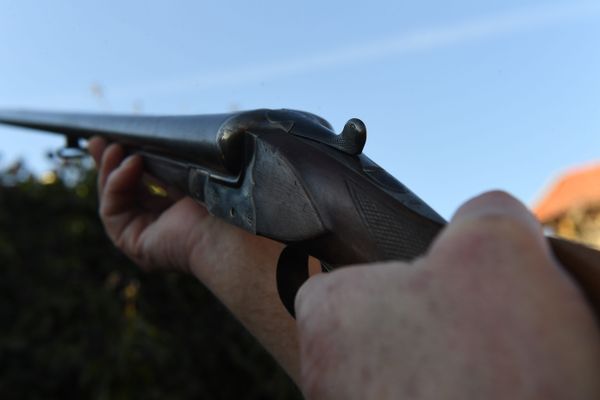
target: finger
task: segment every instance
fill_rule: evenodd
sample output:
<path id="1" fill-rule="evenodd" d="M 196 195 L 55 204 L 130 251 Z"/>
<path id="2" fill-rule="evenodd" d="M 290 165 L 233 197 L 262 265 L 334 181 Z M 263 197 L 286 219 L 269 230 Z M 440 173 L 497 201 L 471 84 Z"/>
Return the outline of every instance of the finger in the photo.
<path id="1" fill-rule="evenodd" d="M 139 186 L 143 173 L 143 166 L 141 158 L 138 154 L 130 156 L 117 167 L 111 170 L 106 180 L 101 201 L 103 214 L 107 216 L 128 212 L 135 207 L 138 200 Z M 113 159 L 110 154 L 108 158 L 103 164 L 103 171 L 106 166 L 122 159 L 116 152 Z M 110 148 L 107 152 L 110 153 Z"/>
<path id="2" fill-rule="evenodd" d="M 121 163 L 125 155 L 123 148 L 117 144 L 110 144 L 105 150 L 102 155 L 100 163 L 100 169 L 98 179 L 98 191 L 101 197 L 103 192 L 107 181 L 110 175 Z"/>
<path id="3" fill-rule="evenodd" d="M 89 140 L 88 145 L 88 151 L 94 160 L 98 168 L 102 159 L 102 156 L 107 146 L 106 140 L 98 136 L 94 136 Z"/>
<path id="4" fill-rule="evenodd" d="M 156 220 L 158 214 L 149 212 L 140 205 L 139 198 L 139 191 L 141 179 L 143 173 L 142 162 L 139 156 L 135 155 L 129 157 L 110 173 L 106 181 L 101 200 L 100 212 L 104 224 L 108 233 L 115 243 L 128 254 L 134 258 L 138 257 L 135 244 L 143 231 Z"/>
<path id="5" fill-rule="evenodd" d="M 451 254 L 455 256 L 461 254 L 465 257 L 485 256 L 479 252 L 501 253 L 510 253 L 511 249 L 515 252 L 526 253 L 533 256 L 542 255 L 550 258 L 550 249 L 544 237 L 541 225 L 524 205 L 509 194 L 499 191 L 492 191 L 479 196 L 465 203 L 455 214 L 450 223 L 433 244 L 430 253 L 447 257 Z"/>

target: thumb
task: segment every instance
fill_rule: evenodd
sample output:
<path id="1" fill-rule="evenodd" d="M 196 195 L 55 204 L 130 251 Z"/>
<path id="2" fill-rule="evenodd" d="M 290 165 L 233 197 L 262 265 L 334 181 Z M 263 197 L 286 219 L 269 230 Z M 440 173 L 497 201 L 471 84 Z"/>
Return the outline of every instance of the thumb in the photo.
<path id="1" fill-rule="evenodd" d="M 538 249 L 550 255 L 550 250 L 544 236 L 541 224 L 528 209 L 525 205 L 508 193 L 501 191 L 491 191 L 480 195 L 466 202 L 457 210 L 450 223 L 436 241 L 433 247 L 438 243 L 460 235 L 467 231 L 471 232 L 475 237 L 478 233 L 486 238 L 507 239 L 512 239 L 511 232 L 520 237 L 525 237 L 529 243 Z"/>

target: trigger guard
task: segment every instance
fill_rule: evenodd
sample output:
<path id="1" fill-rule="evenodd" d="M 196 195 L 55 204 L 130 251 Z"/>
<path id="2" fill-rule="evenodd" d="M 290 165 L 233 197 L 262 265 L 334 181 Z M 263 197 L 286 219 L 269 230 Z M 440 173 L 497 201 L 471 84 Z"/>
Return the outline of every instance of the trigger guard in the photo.
<path id="1" fill-rule="evenodd" d="M 281 253 L 277 264 L 276 279 L 278 294 L 284 306 L 291 316 L 295 319 L 295 306 L 294 308 L 295 299 L 299 289 L 309 277 L 308 262 L 308 254 L 301 249 L 291 246 L 287 246 Z"/>

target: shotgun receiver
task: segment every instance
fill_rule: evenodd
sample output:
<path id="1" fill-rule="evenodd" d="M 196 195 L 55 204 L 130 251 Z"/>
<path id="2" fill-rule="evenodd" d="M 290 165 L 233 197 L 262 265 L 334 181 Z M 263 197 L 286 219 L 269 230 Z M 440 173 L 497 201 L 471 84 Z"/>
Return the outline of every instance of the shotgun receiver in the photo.
<path id="1" fill-rule="evenodd" d="M 351 264 L 388 260 L 410 260 L 423 254 L 445 224 L 445 220 L 406 187 L 362 153 L 366 140 L 366 126 L 358 119 L 348 120 L 340 134 L 335 134 L 330 124 L 314 114 L 299 111 L 260 109 L 236 113 L 191 116 L 133 116 L 13 111 L 0 111 L 0 123 L 59 133 L 67 137 L 67 148 L 78 148 L 79 140 L 99 135 L 125 146 L 128 151 L 142 155 L 146 171 L 166 184 L 177 188 L 206 206 L 210 213 L 249 232 L 289 244 L 280 257 L 277 277 L 280 297 L 292 314 L 295 293 L 307 276 L 306 261 L 309 254 L 318 258 L 326 269 Z M 600 253 L 570 242 L 549 239 L 554 252 L 584 290 L 596 311 L 600 311 Z"/>

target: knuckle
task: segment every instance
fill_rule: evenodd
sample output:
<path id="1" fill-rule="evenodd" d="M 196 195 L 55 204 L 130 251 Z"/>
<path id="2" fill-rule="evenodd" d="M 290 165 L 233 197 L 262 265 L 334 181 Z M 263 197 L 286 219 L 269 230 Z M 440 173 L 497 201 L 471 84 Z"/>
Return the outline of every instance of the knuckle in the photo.
<path id="1" fill-rule="evenodd" d="M 433 249 L 433 253 L 443 254 L 444 258 L 456 261 L 467 261 L 471 263 L 487 259 L 491 256 L 496 256 L 504 254 L 513 255 L 526 253 L 531 254 L 541 254 L 545 253 L 541 232 L 536 232 L 531 225 L 519 219 L 504 215 L 497 215 L 489 214 L 462 223 L 449 234 L 442 238 Z"/>
<path id="2" fill-rule="evenodd" d="M 152 270 L 154 264 L 150 253 L 143 248 L 139 243 L 136 243 L 135 238 L 123 232 L 120 235 L 112 236 L 111 239 L 116 247 L 135 263 L 143 271 L 148 272 Z"/>
<path id="3" fill-rule="evenodd" d="M 482 221 L 484 229 L 487 227 L 494 232 L 496 239 L 503 239 L 507 243 L 513 246 L 519 244 L 534 249 L 541 249 L 541 245 L 543 236 L 541 226 L 536 227 L 528 222 L 521 219 L 504 217 L 504 218 L 497 217 Z"/>
<path id="4" fill-rule="evenodd" d="M 488 207 L 493 205 L 493 207 L 503 209 L 520 209 L 524 206 L 517 199 L 507 192 L 499 190 L 495 190 L 486 192 L 467 201 L 461 206 L 457 213 L 460 214 L 461 211 L 477 209 L 481 209 L 483 207 Z"/>
<path id="5" fill-rule="evenodd" d="M 300 289 L 296 298 L 296 312 L 299 331 L 309 337 L 316 337 L 323 339 L 343 329 L 346 324 L 353 319 L 357 307 L 363 300 L 364 291 L 359 289 L 362 285 L 360 281 L 360 272 L 353 271 L 354 268 L 345 268 L 336 271 L 311 277 Z"/>
<path id="6" fill-rule="evenodd" d="M 496 214 L 488 214 L 466 223 L 468 232 L 473 235 L 484 235 L 490 239 L 503 239 L 511 241 L 532 241 L 536 240 L 538 232 L 534 231 L 529 223 L 521 219 L 506 215 Z"/>
<path id="7" fill-rule="evenodd" d="M 513 196 L 507 192 L 502 190 L 492 190 L 485 193 L 480 196 L 480 200 L 482 201 L 498 203 L 519 203 L 517 199 Z"/>
<path id="8" fill-rule="evenodd" d="M 329 281 L 329 277 L 322 274 L 319 274 L 308 279 L 299 289 L 296 295 L 295 302 L 295 307 L 297 318 L 299 323 L 314 319 L 317 314 L 321 312 L 322 306 L 328 300 L 327 292 L 330 285 L 327 281 Z M 301 324 L 300 327 L 304 327 L 308 324 Z"/>
<path id="9" fill-rule="evenodd" d="M 308 279 L 300 288 L 297 294 L 295 302 L 296 310 L 298 315 L 307 316 L 313 316 L 321 313 L 330 312 L 341 307 L 341 305 L 352 302 L 357 292 L 355 289 L 360 285 L 362 271 L 358 268 L 354 267 L 338 269 L 332 272 L 319 274 Z M 342 310 L 336 310 L 337 313 Z"/>

